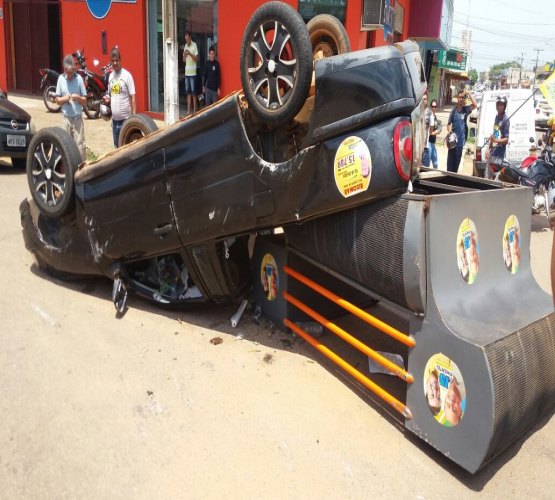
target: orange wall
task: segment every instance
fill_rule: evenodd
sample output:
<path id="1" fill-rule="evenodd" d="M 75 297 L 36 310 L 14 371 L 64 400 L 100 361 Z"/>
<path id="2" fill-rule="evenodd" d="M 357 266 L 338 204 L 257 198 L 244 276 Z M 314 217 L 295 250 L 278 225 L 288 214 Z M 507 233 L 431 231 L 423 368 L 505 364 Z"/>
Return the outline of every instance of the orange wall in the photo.
<path id="1" fill-rule="evenodd" d="M 2 0 L 0 0 L 0 6 L 4 11 L 4 18 L 0 20 L 0 88 L 7 92 L 7 64 L 6 57 L 5 34 L 5 15 L 4 4 Z"/>
<path id="2" fill-rule="evenodd" d="M 109 52 L 113 46 L 118 45 L 121 53 L 122 64 L 133 76 L 136 89 L 138 112 L 145 111 L 148 105 L 148 84 L 147 63 L 148 59 L 147 42 L 146 11 L 145 0 L 137 0 L 136 4 L 113 3 L 107 16 L 101 20 L 95 19 L 89 11 L 84 1 L 62 1 L 62 48 L 63 54 L 70 53 L 78 49 L 84 48 L 88 67 L 94 71 L 93 60 L 97 58 L 102 66 L 109 62 Z M 107 54 L 102 54 L 101 33 L 104 29 L 107 33 Z"/>

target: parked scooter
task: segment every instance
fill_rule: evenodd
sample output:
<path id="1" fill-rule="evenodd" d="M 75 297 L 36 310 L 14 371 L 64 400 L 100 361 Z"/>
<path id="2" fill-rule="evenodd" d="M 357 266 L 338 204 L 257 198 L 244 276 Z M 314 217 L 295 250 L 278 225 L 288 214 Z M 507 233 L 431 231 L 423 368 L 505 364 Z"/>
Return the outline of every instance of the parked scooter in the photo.
<path id="1" fill-rule="evenodd" d="M 39 69 L 39 72 L 42 77 L 40 89 L 41 89 L 43 96 L 43 100 L 47 110 L 53 113 L 57 113 L 61 110 L 61 106 L 57 104 L 55 99 L 56 95 L 56 91 L 57 81 L 60 75 L 57 71 L 49 68 L 45 68 L 43 69 Z"/>
<path id="2" fill-rule="evenodd" d="M 536 214 L 544 212 L 549 222 L 551 214 L 555 208 L 555 159 L 552 148 L 544 144 L 540 138 L 537 145 L 542 149 L 538 157 L 529 157 L 524 160 L 522 164 L 518 167 L 510 166 L 504 171 L 520 185 L 533 188 L 534 198 L 532 212 Z"/>

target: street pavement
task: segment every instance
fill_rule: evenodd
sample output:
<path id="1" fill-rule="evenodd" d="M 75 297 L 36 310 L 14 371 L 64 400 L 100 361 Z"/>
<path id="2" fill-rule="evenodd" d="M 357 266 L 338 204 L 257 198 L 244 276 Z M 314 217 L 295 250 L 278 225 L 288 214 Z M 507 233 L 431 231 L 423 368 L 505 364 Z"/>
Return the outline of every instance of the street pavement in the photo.
<path id="1" fill-rule="evenodd" d="M 96 498 L 363 498 L 516 498 L 553 499 L 555 494 L 555 419 L 551 414 L 539 421 L 534 429 L 472 477 L 421 441 L 407 433 L 365 398 L 349 389 L 341 376 L 321 365 L 320 359 L 307 345 L 265 324 L 258 325 L 248 312 L 236 330 L 228 324 L 235 307 L 213 305 L 185 311 L 166 311 L 132 296 L 126 316 L 118 319 L 110 299 L 111 283 L 105 280 L 58 281 L 40 272 L 22 242 L 18 205 L 29 194 L 25 173 L 11 167 L 9 160 L 0 159 L 0 394 L 0 498 Z M 544 290 L 550 291 L 549 273 L 551 234 L 540 216 L 532 219 L 531 259 L 534 275 Z M 111 148 L 110 123 L 85 120 L 87 143 L 96 155 Z M 47 113 L 40 100 L 15 95 L 11 98 L 31 112 L 39 128 L 59 123 L 60 116 Z M 209 341 L 217 337 L 223 342 L 216 345 Z"/>

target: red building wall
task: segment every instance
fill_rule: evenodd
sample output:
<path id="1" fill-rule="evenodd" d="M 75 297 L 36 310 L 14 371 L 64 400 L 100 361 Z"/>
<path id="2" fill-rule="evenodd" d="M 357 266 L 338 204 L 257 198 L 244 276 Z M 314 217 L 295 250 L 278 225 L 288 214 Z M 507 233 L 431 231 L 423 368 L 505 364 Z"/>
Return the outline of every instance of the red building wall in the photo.
<path id="1" fill-rule="evenodd" d="M 5 33 L 5 14 L 4 18 L 0 20 L 0 88 L 6 91 L 7 89 L 7 65 L 6 56 Z M 5 12 L 3 0 L 0 0 L 0 7 Z"/>
<path id="2" fill-rule="evenodd" d="M 89 69 L 94 69 L 92 62 L 97 58 L 102 66 L 109 62 L 109 52 L 113 46 L 118 45 L 121 53 L 122 64 L 133 76 L 136 88 L 137 102 L 137 109 L 140 113 L 148 108 L 148 75 L 147 68 L 148 62 L 146 12 L 145 0 L 137 0 L 137 3 L 113 3 L 107 16 L 100 20 L 93 17 L 84 1 L 62 1 L 62 50 L 64 54 L 70 53 L 78 49 L 84 48 Z M 101 35 L 103 29 L 107 34 L 107 54 L 102 54 L 102 42 Z"/>

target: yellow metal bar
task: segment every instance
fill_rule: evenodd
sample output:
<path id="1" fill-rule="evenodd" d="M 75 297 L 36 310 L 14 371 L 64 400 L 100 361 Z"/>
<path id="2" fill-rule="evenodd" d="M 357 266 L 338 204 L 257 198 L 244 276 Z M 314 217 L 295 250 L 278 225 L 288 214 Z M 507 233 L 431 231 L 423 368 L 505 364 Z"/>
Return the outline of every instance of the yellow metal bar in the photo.
<path id="1" fill-rule="evenodd" d="M 285 273 L 299 281 L 344 309 L 358 317 L 370 325 L 409 347 L 415 347 L 415 342 L 414 338 L 401 332 L 361 309 L 318 284 L 288 266 L 284 266 Z"/>
<path id="2" fill-rule="evenodd" d="M 357 349 L 366 355 L 401 379 L 408 383 L 413 383 L 414 379 L 412 375 L 399 366 L 369 347 L 329 320 L 295 298 L 285 291 L 283 295 L 286 300 L 305 313 L 313 319 Z"/>
<path id="3" fill-rule="evenodd" d="M 313 347 L 344 370 L 346 372 L 387 403 L 407 419 L 412 419 L 412 413 L 408 407 L 363 374 L 332 351 L 324 345 L 319 342 L 299 327 L 288 319 L 284 319 L 284 324 L 293 331 L 300 336 Z"/>

